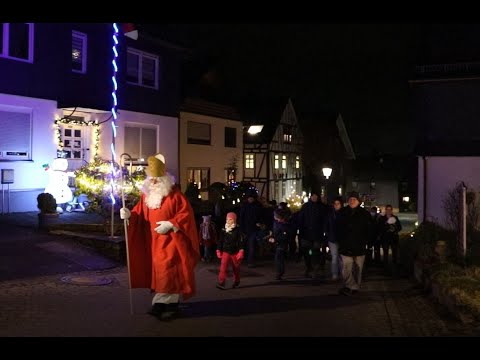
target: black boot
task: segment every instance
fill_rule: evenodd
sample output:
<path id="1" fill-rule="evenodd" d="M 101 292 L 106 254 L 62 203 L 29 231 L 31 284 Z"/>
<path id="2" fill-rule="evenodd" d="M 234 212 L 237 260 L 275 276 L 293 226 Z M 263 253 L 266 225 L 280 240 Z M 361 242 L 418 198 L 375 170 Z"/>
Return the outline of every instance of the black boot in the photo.
<path id="1" fill-rule="evenodd" d="M 165 310 L 162 314 L 161 316 L 161 320 L 166 321 L 172 320 L 173 319 L 179 316 L 179 303 L 168 303 L 170 304 L 165 304 Z"/>
<path id="2" fill-rule="evenodd" d="M 166 310 L 166 304 L 162 303 L 155 303 L 152 307 L 148 314 L 152 315 L 158 318 L 159 319 L 161 319 L 162 315 Z"/>

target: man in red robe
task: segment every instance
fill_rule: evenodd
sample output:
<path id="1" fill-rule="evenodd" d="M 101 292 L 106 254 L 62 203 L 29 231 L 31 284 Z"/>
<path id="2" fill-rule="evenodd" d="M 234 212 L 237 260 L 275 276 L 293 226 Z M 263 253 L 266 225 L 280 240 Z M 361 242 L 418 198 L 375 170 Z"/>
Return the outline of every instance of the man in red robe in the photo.
<path id="1" fill-rule="evenodd" d="M 149 313 L 162 320 L 168 320 L 177 315 L 180 296 L 185 300 L 195 295 L 195 276 L 194 269 L 200 258 L 199 241 L 193 210 L 185 195 L 176 187 L 171 177 L 165 170 L 165 158 L 160 154 L 148 158 L 147 178 L 143 185 L 141 199 L 130 212 L 126 207 L 120 210 L 121 219 L 129 219 L 128 237 L 129 265 L 131 288 L 150 288 L 155 294 L 152 301 L 152 308 Z"/>

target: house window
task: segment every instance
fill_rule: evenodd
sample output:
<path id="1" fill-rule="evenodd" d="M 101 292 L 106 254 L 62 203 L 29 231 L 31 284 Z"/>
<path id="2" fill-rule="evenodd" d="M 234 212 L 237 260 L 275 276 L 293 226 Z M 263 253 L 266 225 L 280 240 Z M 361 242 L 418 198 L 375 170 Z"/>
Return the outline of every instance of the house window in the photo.
<path id="1" fill-rule="evenodd" d="M 190 144 L 211 145 L 211 128 L 210 124 L 196 122 L 188 121 L 187 126 L 187 143 Z"/>
<path id="2" fill-rule="evenodd" d="M 236 146 L 236 128 L 226 127 L 225 128 L 225 147 L 230 147 L 235 148 Z"/>
<path id="3" fill-rule="evenodd" d="M 287 167 L 287 159 L 286 155 L 282 155 L 282 169 L 286 169 Z"/>
<path id="4" fill-rule="evenodd" d="M 85 74 L 87 67 L 87 35 L 83 33 L 75 31 L 72 31 L 72 71 L 74 72 L 81 73 Z"/>
<path id="5" fill-rule="evenodd" d="M 279 169 L 279 155 L 277 154 L 275 155 L 274 156 L 274 169 Z"/>
<path id="6" fill-rule="evenodd" d="M 132 48 L 127 48 L 127 82 L 131 84 L 158 89 L 158 76 L 159 60 L 158 56 L 146 53 Z"/>
<path id="7" fill-rule="evenodd" d="M 0 107 L 0 125 L 2 136 L 0 136 L 0 159 L 5 160 L 32 160 L 32 147 L 32 129 L 31 112 L 17 112 L 2 110 Z"/>
<path id="8" fill-rule="evenodd" d="M 204 191 L 207 190 L 210 184 L 210 169 L 208 168 L 188 168 L 187 171 L 187 178 L 189 183 L 195 183 L 200 191 Z"/>
<path id="9" fill-rule="evenodd" d="M 34 23 L 0 23 L 0 57 L 33 63 L 34 30 Z"/>
<path id="10" fill-rule="evenodd" d="M 248 169 L 254 169 L 254 154 L 245 154 L 245 168 Z"/>
<path id="11" fill-rule="evenodd" d="M 298 156 L 296 156 L 295 164 L 295 168 L 298 169 L 300 168 L 300 157 Z"/>
<path id="12" fill-rule="evenodd" d="M 280 186 L 280 182 L 275 182 L 273 186 L 273 198 L 275 199 L 279 199 L 280 197 L 280 189 L 279 191 Z"/>
<path id="13" fill-rule="evenodd" d="M 292 141 L 292 126 L 287 125 L 283 125 L 283 139 L 284 143 L 291 143 Z"/>
<path id="14" fill-rule="evenodd" d="M 63 157 L 69 159 L 83 159 L 83 148 L 82 129 L 81 127 L 69 126 L 68 125 L 62 129 L 63 154 Z"/>
<path id="15" fill-rule="evenodd" d="M 129 126 L 125 126 L 124 148 L 125 152 L 129 154 L 134 160 L 145 159 L 152 155 L 157 154 L 157 129 L 153 127 Z"/>

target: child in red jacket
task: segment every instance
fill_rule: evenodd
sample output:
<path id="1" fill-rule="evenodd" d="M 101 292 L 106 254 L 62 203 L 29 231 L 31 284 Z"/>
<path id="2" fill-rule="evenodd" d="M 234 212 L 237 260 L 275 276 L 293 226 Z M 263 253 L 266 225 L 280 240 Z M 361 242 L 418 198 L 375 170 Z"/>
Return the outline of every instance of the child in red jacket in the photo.
<path id="1" fill-rule="evenodd" d="M 231 264 L 232 266 L 234 277 L 234 282 L 232 288 L 238 287 L 240 283 L 240 265 L 244 255 L 243 235 L 236 223 L 236 214 L 230 211 L 227 215 L 225 227 L 221 231 L 216 254 L 221 261 L 220 269 L 218 277 L 218 281 L 216 287 L 220 289 L 225 289 L 225 282 L 229 265 Z"/>

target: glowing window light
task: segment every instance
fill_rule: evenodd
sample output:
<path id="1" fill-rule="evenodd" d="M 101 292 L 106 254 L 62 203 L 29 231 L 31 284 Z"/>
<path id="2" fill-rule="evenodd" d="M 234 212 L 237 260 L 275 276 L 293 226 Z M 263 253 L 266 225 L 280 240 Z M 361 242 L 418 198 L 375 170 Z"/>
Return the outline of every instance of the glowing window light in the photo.
<path id="1" fill-rule="evenodd" d="M 118 38 L 118 33 L 119 31 L 116 23 L 112 23 L 113 31 L 113 41 L 114 43 L 112 47 L 113 57 L 112 64 L 113 68 L 112 85 L 112 106 L 111 110 L 112 116 L 112 134 L 111 153 L 112 157 L 111 172 L 112 173 L 110 195 L 112 205 L 115 205 L 115 199 L 114 195 L 115 189 L 115 168 L 114 164 L 116 160 L 115 142 L 116 134 L 117 107 L 118 104 L 117 99 L 116 92 L 118 88 L 118 84 L 116 80 L 116 76 L 118 71 L 118 67 L 116 61 L 118 56 L 118 52 L 116 48 L 119 43 Z"/>

